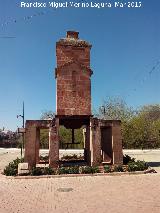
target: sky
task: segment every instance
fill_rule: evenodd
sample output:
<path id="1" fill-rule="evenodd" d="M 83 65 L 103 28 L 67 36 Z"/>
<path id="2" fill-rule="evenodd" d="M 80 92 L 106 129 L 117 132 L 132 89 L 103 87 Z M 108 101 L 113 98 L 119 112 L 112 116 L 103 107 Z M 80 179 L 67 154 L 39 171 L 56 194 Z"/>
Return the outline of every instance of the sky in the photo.
<path id="1" fill-rule="evenodd" d="M 138 8 L 114 8 L 115 0 L 106 1 L 98 0 L 93 2 L 101 3 L 103 2 L 112 4 L 112 8 L 94 8 L 89 6 L 88 8 L 75 7 L 59 8 L 58 9 L 46 7 L 47 8 L 20 8 L 20 0 L 0 0 L 0 92 L 1 96 L 0 101 L 0 129 L 4 127 L 7 129 L 15 130 L 22 125 L 22 118 L 17 119 L 16 116 L 22 113 L 22 106 L 23 100 L 25 105 L 25 120 L 34 120 L 39 119 L 43 111 L 50 110 L 55 111 L 56 107 L 56 91 L 54 74 L 54 70 L 56 66 L 56 58 L 55 49 L 56 41 L 66 36 L 66 31 L 71 30 L 79 31 L 79 38 L 89 41 L 92 45 L 91 54 L 91 68 L 94 73 L 91 78 L 92 86 L 92 108 L 96 109 L 103 104 L 107 97 L 120 97 L 130 106 L 135 108 L 147 104 L 153 104 L 160 103 L 160 11 L 160 0 L 142 0 L 142 7 Z M 91 0 L 77 1 L 72 2 L 86 2 L 91 5 Z M 48 3 L 50 0 L 37 1 L 38 2 Z M 121 0 L 121 4 L 129 2 Z M 32 0 L 22 2 L 37 2 Z M 64 1 L 57 0 L 59 3 Z M 136 1 L 132 0 L 136 4 Z"/>

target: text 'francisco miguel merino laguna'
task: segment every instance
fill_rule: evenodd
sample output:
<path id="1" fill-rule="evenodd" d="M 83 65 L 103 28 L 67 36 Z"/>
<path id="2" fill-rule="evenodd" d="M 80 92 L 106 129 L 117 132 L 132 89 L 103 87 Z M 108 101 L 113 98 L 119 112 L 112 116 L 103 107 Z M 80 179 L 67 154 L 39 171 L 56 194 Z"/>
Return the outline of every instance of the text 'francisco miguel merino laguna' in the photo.
<path id="1" fill-rule="evenodd" d="M 42 3 L 38 2 L 20 2 L 20 7 L 23 8 L 32 8 L 30 7 L 39 8 L 44 8 L 48 7 L 55 8 L 65 8 L 69 7 L 80 8 L 89 8 L 87 7 L 94 8 L 109 8 L 113 7 L 118 8 L 126 8 L 124 7 L 133 8 L 138 8 L 142 7 L 142 2 L 135 1 L 129 2 L 120 2 L 116 1 L 111 3 L 112 2 L 100 2 L 102 3 L 96 2 L 80 2 L 82 3 L 76 2 L 67 2 L 69 1 L 63 2 L 57 2 L 53 1 L 55 2 L 46 2 L 48 3 L 40 2 Z"/>

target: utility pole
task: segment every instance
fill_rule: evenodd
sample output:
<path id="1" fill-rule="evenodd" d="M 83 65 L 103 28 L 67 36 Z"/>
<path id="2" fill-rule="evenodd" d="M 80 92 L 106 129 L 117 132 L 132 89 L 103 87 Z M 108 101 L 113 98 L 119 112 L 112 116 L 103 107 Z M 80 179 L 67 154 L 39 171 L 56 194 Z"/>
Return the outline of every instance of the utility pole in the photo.
<path id="1" fill-rule="evenodd" d="M 23 129 L 24 127 L 24 100 L 23 103 L 23 116 L 22 114 L 23 122 Z M 24 152 L 24 132 L 22 133 L 23 135 L 23 141 L 22 148 Z"/>
<path id="2" fill-rule="evenodd" d="M 22 127 L 24 130 L 24 100 L 23 103 L 22 115 L 17 115 L 17 118 L 21 117 L 23 122 L 22 123 Z M 24 150 L 24 131 L 20 133 L 22 133 L 22 139 L 21 152 L 21 157 L 22 159 L 22 154 Z"/>
<path id="3" fill-rule="evenodd" d="M 106 111 L 105 106 L 103 104 L 101 107 L 101 112 L 103 115 L 103 119 L 105 119 Z"/>

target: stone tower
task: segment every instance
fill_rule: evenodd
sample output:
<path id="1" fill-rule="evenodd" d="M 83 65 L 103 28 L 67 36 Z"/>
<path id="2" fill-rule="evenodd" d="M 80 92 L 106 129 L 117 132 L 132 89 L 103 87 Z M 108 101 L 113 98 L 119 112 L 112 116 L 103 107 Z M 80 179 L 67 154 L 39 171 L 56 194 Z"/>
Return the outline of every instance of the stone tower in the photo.
<path id="1" fill-rule="evenodd" d="M 84 151 L 84 161 L 87 165 L 96 166 L 108 164 L 123 164 L 122 140 L 121 133 L 121 122 L 116 120 L 104 120 L 91 116 L 91 78 L 92 72 L 90 68 L 90 55 L 91 45 L 87 42 L 78 38 L 78 32 L 68 31 L 66 38 L 59 40 L 56 44 L 56 48 L 57 66 L 55 70 L 55 74 L 57 87 L 56 93 L 56 116 L 51 120 L 26 120 L 25 129 L 25 162 L 28 163 L 28 168 L 30 169 L 36 166 L 39 162 L 40 129 L 49 129 L 49 167 L 57 168 L 62 163 L 59 160 L 59 146 L 60 142 L 59 131 L 59 127 L 63 126 L 68 129 L 72 129 L 72 138 L 68 140 L 66 148 L 73 148 L 79 143 L 74 136 L 74 130 L 83 127 Z"/>
<path id="2" fill-rule="evenodd" d="M 90 78 L 92 74 L 90 67 L 90 53 L 91 45 L 86 41 L 79 39 L 78 36 L 79 33 L 74 31 L 68 31 L 66 37 L 66 38 L 61 39 L 56 43 L 56 47 L 57 67 L 55 70 L 56 84 L 57 89 L 56 100 L 56 112 L 57 116 L 91 116 L 91 82 Z"/>

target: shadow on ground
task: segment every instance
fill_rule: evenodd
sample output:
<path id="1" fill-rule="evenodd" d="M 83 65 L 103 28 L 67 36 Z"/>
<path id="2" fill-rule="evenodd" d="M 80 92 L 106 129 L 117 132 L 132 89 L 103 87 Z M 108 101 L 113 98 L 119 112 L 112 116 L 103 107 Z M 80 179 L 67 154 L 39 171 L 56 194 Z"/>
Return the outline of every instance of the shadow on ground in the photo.
<path id="1" fill-rule="evenodd" d="M 160 167 L 160 162 L 147 162 L 150 167 Z"/>

